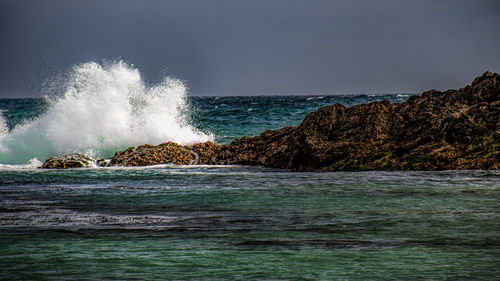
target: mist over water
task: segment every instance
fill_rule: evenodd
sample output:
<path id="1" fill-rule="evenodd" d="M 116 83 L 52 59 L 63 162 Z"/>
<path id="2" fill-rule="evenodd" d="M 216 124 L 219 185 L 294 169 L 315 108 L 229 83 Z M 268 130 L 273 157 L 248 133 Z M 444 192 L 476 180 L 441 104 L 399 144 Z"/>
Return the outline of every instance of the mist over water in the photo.
<path id="1" fill-rule="evenodd" d="M 111 157 L 115 151 L 128 147 L 146 143 L 157 144 L 168 141 L 187 144 L 212 140 L 213 136 L 198 130 L 189 124 L 189 109 L 187 101 L 187 88 L 181 81 L 167 77 L 158 85 L 146 86 L 138 70 L 122 61 L 105 64 L 99 64 L 95 62 L 89 62 L 74 67 L 66 80 L 60 86 L 65 94 L 59 97 L 51 96 L 46 98 L 49 105 L 47 111 L 38 118 L 19 124 L 9 131 L 5 119 L 0 117 L 0 163 L 16 164 L 27 163 L 34 157 L 42 161 L 48 157 L 66 153 L 81 153 L 95 157 Z"/>

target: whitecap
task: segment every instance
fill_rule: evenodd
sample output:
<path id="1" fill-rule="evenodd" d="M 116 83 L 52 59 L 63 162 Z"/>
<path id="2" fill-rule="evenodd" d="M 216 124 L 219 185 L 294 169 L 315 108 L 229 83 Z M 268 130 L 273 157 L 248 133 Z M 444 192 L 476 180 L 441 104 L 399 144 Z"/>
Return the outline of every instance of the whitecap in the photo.
<path id="1" fill-rule="evenodd" d="M 81 153 L 96 158 L 112 156 L 115 151 L 142 144 L 158 144 L 169 140 L 184 145 L 213 140 L 213 135 L 202 132 L 189 124 L 189 110 L 187 100 L 187 87 L 179 80 L 167 77 L 159 84 L 147 87 L 141 77 L 139 70 L 121 61 L 112 63 L 100 64 L 93 62 L 85 63 L 74 67 L 63 85 L 64 94 L 59 97 L 48 97 L 49 107 L 45 114 L 36 119 L 17 126 L 9 132 L 4 118 L 0 118 L 0 164 L 17 164 L 26 163 L 33 158 L 44 159 L 58 154 Z"/>

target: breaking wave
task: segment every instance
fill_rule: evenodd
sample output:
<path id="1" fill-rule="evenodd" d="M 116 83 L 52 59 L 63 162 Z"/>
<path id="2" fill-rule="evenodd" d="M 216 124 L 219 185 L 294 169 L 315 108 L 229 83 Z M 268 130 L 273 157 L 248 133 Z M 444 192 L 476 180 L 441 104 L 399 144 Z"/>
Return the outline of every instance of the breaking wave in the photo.
<path id="1" fill-rule="evenodd" d="M 179 80 L 167 77 L 159 84 L 150 87 L 145 85 L 138 70 L 122 61 L 106 64 L 100 64 L 93 62 L 85 63 L 74 67 L 62 86 L 64 94 L 58 97 L 47 97 L 49 106 L 46 112 L 38 118 L 19 125 L 9 131 L 4 118 L 0 118 L 0 163 L 17 164 L 26 163 L 35 158 L 42 160 L 54 155 L 68 153 L 81 153 L 94 157 L 111 157 L 115 151 L 128 147 L 146 143 L 157 144 L 168 141 L 187 144 L 212 140 L 213 136 L 198 130 L 189 124 L 189 108 L 186 100 L 187 94 L 186 86 Z"/>

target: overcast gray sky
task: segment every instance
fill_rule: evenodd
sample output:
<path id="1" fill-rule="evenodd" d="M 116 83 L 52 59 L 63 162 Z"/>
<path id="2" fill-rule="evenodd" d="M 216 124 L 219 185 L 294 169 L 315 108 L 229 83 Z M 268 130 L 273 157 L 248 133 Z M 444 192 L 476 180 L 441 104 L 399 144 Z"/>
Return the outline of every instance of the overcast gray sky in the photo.
<path id="1" fill-rule="evenodd" d="M 75 65 L 83 62 L 121 59 L 138 67 L 147 83 L 155 83 L 168 74 L 186 81 L 192 95 L 310 94 L 341 94 L 417 92 L 433 88 L 442 90 L 464 86 L 486 70 L 500 72 L 500 0 L 494 0 L 267 0 L 136 0 L 90 0 L 83 1 L 57 0 L 0 0 L 0 97 L 38 96 L 43 83 Z"/>

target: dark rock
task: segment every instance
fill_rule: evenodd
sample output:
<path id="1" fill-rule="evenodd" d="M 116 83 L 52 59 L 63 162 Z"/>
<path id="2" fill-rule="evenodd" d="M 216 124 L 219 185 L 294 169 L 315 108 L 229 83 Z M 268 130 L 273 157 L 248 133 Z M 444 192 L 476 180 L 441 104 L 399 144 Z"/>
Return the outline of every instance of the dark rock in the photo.
<path id="1" fill-rule="evenodd" d="M 198 161 L 199 156 L 193 151 L 173 142 L 168 142 L 155 146 L 147 144 L 136 147 L 138 148 L 132 147 L 128 148 L 127 150 L 116 152 L 114 156 L 109 163 L 108 166 L 145 166 L 163 164 L 171 164 L 186 165 L 193 164 Z"/>
<path id="2" fill-rule="evenodd" d="M 298 127 L 289 127 L 273 131 L 267 131 L 256 137 L 244 137 L 220 148 L 219 162 L 227 164 L 259 165 L 301 171 L 372 170 L 407 170 L 480 169 L 499 169 L 500 149 L 500 75 L 487 72 L 463 89 L 441 92 L 434 90 L 425 92 L 420 96 L 412 96 L 407 102 L 390 104 L 386 101 L 359 105 L 348 108 L 340 104 L 325 107 L 309 114 Z"/>
<path id="3" fill-rule="evenodd" d="M 403 103 L 375 102 L 348 107 L 340 104 L 325 107 L 309 114 L 299 126 L 266 131 L 259 136 L 239 138 L 227 145 L 218 145 L 211 142 L 201 143 L 189 146 L 183 146 L 170 142 L 164 143 L 157 146 L 147 145 L 132 147 L 115 154 L 107 166 L 139 166 L 169 163 L 185 165 L 194 164 L 231 164 L 258 165 L 300 171 L 375 170 L 432 170 L 455 169 L 500 169 L 500 75 L 487 72 L 475 79 L 471 85 L 461 89 L 442 92 L 434 90 L 427 91 L 419 96 L 413 96 Z M 71 167 L 75 165 L 84 165 L 82 161 L 57 162 L 57 157 L 47 160 L 42 167 L 49 168 Z"/>
<path id="4" fill-rule="evenodd" d="M 46 160 L 40 168 L 49 169 L 63 169 L 74 168 L 89 167 L 93 167 L 95 160 L 91 158 L 81 154 L 69 154 L 65 155 L 52 157 Z"/>
<path id="5" fill-rule="evenodd" d="M 189 146 L 182 146 L 172 142 L 168 142 L 155 146 L 147 144 L 136 147 L 131 147 L 123 151 L 116 152 L 115 155 L 107 165 L 108 166 L 145 166 L 163 164 L 192 165 L 213 165 L 218 163 L 217 159 L 220 147 L 212 142 L 199 143 Z"/>
<path id="6" fill-rule="evenodd" d="M 101 159 L 103 158 L 99 159 L 96 162 L 97 165 L 101 167 L 105 167 L 108 166 L 108 165 L 110 161 L 111 160 L 105 159 Z"/>
<path id="7" fill-rule="evenodd" d="M 185 146 L 185 148 L 193 152 L 198 156 L 197 161 L 191 164 L 206 165 L 211 165 L 218 164 L 218 156 L 220 152 L 220 146 L 212 142 L 208 141 L 209 142 L 199 143 L 189 146 Z"/>

